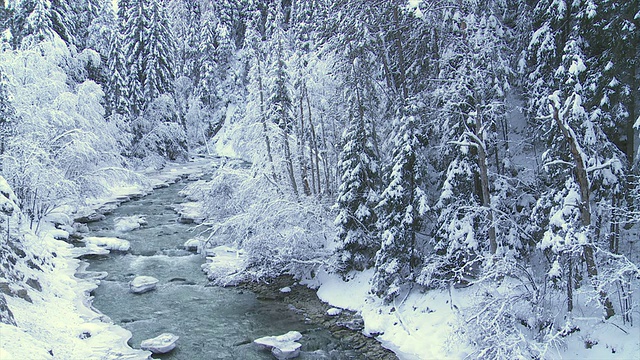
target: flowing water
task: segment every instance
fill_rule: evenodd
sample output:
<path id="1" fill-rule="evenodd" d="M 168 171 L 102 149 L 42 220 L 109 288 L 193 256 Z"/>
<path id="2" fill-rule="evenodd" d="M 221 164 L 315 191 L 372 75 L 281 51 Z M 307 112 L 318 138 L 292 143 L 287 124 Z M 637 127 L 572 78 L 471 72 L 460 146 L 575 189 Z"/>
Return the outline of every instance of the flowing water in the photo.
<path id="1" fill-rule="evenodd" d="M 94 306 L 118 324 L 132 332 L 131 347 L 138 348 L 142 340 L 154 337 L 167 331 L 180 336 L 176 349 L 166 355 L 154 355 L 154 358 L 195 360 L 202 359 L 274 359 L 270 352 L 257 349 L 250 341 L 263 336 L 279 335 L 294 329 L 303 333 L 301 359 L 348 359 L 361 358 L 358 354 L 336 339 L 327 330 L 305 323 L 301 315 L 289 310 L 286 305 L 275 301 L 258 300 L 255 294 L 235 288 L 226 288 L 207 286 L 207 279 L 199 267 L 204 261 L 203 257 L 182 250 L 183 243 L 194 235 L 193 226 L 179 223 L 177 214 L 172 210 L 172 206 L 184 200 L 177 194 L 184 185 L 179 183 L 166 188 L 156 190 L 148 196 L 122 204 L 102 221 L 89 224 L 92 236 L 113 236 L 128 240 L 131 244 L 130 253 L 116 254 L 89 259 L 89 271 L 103 271 L 109 273 L 94 292 Z M 129 292 L 128 282 L 139 275 L 152 276 L 160 280 L 157 289 L 147 293 L 137 295 Z M 146 218 L 148 224 L 130 232 L 119 233 L 114 230 L 115 218 L 140 214 Z"/>

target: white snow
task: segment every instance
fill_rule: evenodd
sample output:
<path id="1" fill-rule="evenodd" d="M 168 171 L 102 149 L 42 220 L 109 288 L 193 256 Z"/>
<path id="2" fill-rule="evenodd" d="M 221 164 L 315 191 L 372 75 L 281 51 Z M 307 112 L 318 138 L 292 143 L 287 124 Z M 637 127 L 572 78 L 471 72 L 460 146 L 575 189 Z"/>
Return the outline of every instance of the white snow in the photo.
<path id="1" fill-rule="evenodd" d="M 284 287 L 279 290 L 282 293 L 289 293 L 293 290 L 289 287 Z"/>
<path id="2" fill-rule="evenodd" d="M 198 202 L 186 202 L 175 206 L 175 210 L 181 215 L 179 221 L 186 223 L 202 223 L 205 217 L 202 213 L 202 203 Z"/>
<path id="3" fill-rule="evenodd" d="M 48 229 L 48 234 L 54 238 L 54 239 L 61 240 L 68 240 L 69 238 L 69 234 L 67 231 L 60 229 L 50 229 L 49 231 Z"/>
<path id="4" fill-rule="evenodd" d="M 343 281 L 341 275 L 329 274 L 323 271 L 312 281 L 302 282 L 310 286 L 319 286 L 317 292 L 319 298 L 333 306 L 358 312 L 362 315 L 365 325 L 363 332 L 367 335 L 374 336 L 387 348 L 393 351 L 401 359 L 424 359 L 463 358 L 468 351 L 468 345 L 461 342 L 451 342 L 457 310 L 451 305 L 461 303 L 467 289 L 457 289 L 458 294 L 451 298 L 447 292 L 439 291 L 431 291 L 425 294 L 415 291 L 391 304 L 385 306 L 380 299 L 369 294 L 370 282 L 373 275 L 373 269 L 358 273 L 354 273 L 348 282 Z"/>
<path id="5" fill-rule="evenodd" d="M 326 312 L 328 316 L 336 316 L 341 314 L 342 312 L 342 310 L 338 308 L 332 308 L 328 309 L 327 312 Z"/>

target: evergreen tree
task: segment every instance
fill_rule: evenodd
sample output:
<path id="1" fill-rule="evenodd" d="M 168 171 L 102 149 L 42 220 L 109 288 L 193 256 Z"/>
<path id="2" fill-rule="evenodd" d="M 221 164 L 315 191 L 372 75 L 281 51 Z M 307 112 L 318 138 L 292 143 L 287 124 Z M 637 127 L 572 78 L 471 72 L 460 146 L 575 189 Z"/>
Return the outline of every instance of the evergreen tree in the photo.
<path id="1" fill-rule="evenodd" d="M 123 39 L 123 51 L 125 55 L 127 72 L 126 81 L 128 85 L 127 93 L 130 113 L 135 116 L 139 115 L 144 108 L 145 102 L 144 96 L 145 52 L 147 20 L 145 5 L 143 0 L 129 0 L 128 3 L 122 2 L 120 4 L 119 14 L 122 14 L 120 20 L 125 22 L 122 29 Z"/>
<path id="2" fill-rule="evenodd" d="M 174 56 L 173 52 L 175 47 L 171 33 L 169 31 L 168 23 L 163 6 L 159 0 L 153 0 L 149 6 L 147 25 L 145 29 L 145 36 L 141 55 L 142 59 L 143 98 L 145 103 L 152 101 L 160 95 L 171 93 L 173 89 L 174 75 Z"/>
<path id="3" fill-rule="evenodd" d="M 112 4 L 109 2 L 104 2 L 99 8 L 95 17 L 91 22 L 87 30 L 86 47 L 96 50 L 101 56 L 103 64 L 107 64 L 111 58 L 110 49 L 112 45 L 112 39 L 115 39 L 114 34 L 120 31 L 116 16 L 114 12 Z"/>
<path id="4" fill-rule="evenodd" d="M 590 47 L 584 36 L 591 26 L 589 21 L 583 20 L 592 18 L 594 9 L 590 1 L 574 3 L 566 16 L 569 20 L 566 30 L 561 59 L 554 73 L 556 85 L 548 84 L 546 92 L 557 86 L 557 90 L 548 96 L 551 115 L 544 118 L 549 120 L 545 126 L 549 150 L 542 155 L 545 167 L 552 179 L 538 205 L 535 214 L 545 214 L 539 226 L 545 231 L 543 239 L 538 245 L 542 250 L 549 251 L 556 256 L 550 271 L 556 279 L 562 279 L 567 298 L 567 311 L 573 311 L 573 286 L 576 276 L 577 262 L 583 259 L 586 266 L 588 277 L 596 289 L 607 319 L 614 314 L 614 309 L 602 285 L 598 283 L 597 261 L 595 251 L 602 239 L 601 232 L 608 232 L 609 226 L 602 226 L 603 222 L 613 221 L 604 208 L 611 208 L 612 199 L 625 188 L 624 157 L 603 131 L 603 113 L 598 107 L 590 108 L 593 91 L 597 86 L 588 84 L 593 74 L 597 74 L 602 70 L 588 67 L 594 64 L 584 50 Z"/>
<path id="5" fill-rule="evenodd" d="M 204 105 L 212 108 L 222 97 L 220 93 L 223 89 L 221 88 L 227 77 L 228 68 L 231 62 L 233 50 L 231 41 L 228 30 L 213 11 L 207 11 L 202 17 L 202 21 L 199 48 L 199 55 L 200 57 L 197 82 L 197 91 Z"/>
<path id="6" fill-rule="evenodd" d="M 176 47 L 175 52 L 175 71 L 176 78 L 184 76 L 190 79 L 197 84 L 200 76 L 200 63 L 202 55 L 199 50 L 201 46 L 201 32 L 208 30 L 204 27 L 211 25 L 203 23 L 202 12 L 202 6 L 198 0 L 170 0 L 167 5 L 167 15 L 171 33 L 175 40 Z M 193 25 L 198 23 L 198 27 Z"/>
<path id="7" fill-rule="evenodd" d="M 415 280 L 416 272 L 421 255 L 418 246 L 417 234 L 421 229 L 424 215 L 428 209 L 426 196 L 420 186 L 421 181 L 419 151 L 421 147 L 419 122 L 417 118 L 415 109 L 402 110 L 395 125 L 397 129 L 393 141 L 393 154 L 386 188 L 382 193 L 380 202 L 376 208 L 378 216 L 377 226 L 381 239 L 381 245 L 375 257 L 375 266 L 376 270 L 372 283 L 373 292 L 389 301 L 399 295 L 403 285 L 410 284 Z"/>
<path id="8" fill-rule="evenodd" d="M 444 83 L 433 92 L 434 99 L 440 106 L 434 119 L 445 122 L 436 126 L 440 129 L 437 133 L 443 146 L 436 168 L 444 168 L 444 177 L 435 211 L 438 217 L 435 233 L 435 254 L 431 256 L 423 274 L 425 283 L 438 279 L 451 279 L 458 281 L 474 272 L 485 256 L 494 256 L 498 251 L 499 244 L 503 253 L 519 243 L 514 239 L 506 236 L 512 227 L 513 219 L 502 219 L 509 223 L 500 231 L 498 213 L 507 214 L 511 211 L 496 211 L 498 206 L 508 199 L 498 198 L 493 194 L 499 181 L 503 189 L 510 185 L 495 175 L 502 172 L 504 166 L 498 146 L 498 129 L 507 126 L 505 96 L 510 89 L 511 61 L 504 38 L 508 35 L 500 19 L 490 13 L 486 14 L 467 5 L 453 10 L 445 29 L 448 40 L 443 44 L 443 53 L 439 65 Z"/>
<path id="9" fill-rule="evenodd" d="M 106 87 L 106 104 L 107 114 L 117 113 L 122 115 L 129 114 L 131 107 L 129 95 L 130 84 L 128 80 L 129 74 L 126 57 L 124 52 L 123 37 L 121 33 L 117 31 L 111 34 L 108 61 L 107 65 L 108 77 Z"/>
<path id="10" fill-rule="evenodd" d="M 334 222 L 338 228 L 339 247 L 337 251 L 340 262 L 340 271 L 345 272 L 352 270 L 360 271 L 374 266 L 374 256 L 379 247 L 376 225 L 377 218 L 375 207 L 379 199 L 379 160 L 373 146 L 370 119 L 365 114 L 365 104 L 363 100 L 364 93 L 360 84 L 362 75 L 356 62 L 348 82 L 351 89 L 349 100 L 349 125 L 343 135 L 342 146 L 337 167 L 341 177 L 341 183 L 339 187 L 335 206 L 339 212 Z"/>
<path id="11" fill-rule="evenodd" d="M 25 0 L 18 3 L 11 24 L 12 39 L 14 48 L 25 47 L 29 48 L 43 41 L 51 39 L 54 35 L 51 7 L 50 1 L 46 0 Z"/>

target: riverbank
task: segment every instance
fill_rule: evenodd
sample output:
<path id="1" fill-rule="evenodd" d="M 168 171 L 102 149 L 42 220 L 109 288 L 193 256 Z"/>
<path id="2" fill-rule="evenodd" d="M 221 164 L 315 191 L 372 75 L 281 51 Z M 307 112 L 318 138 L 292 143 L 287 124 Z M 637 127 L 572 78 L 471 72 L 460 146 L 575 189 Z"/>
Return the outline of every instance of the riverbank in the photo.
<path id="1" fill-rule="evenodd" d="M 0 219 L 4 229 L 0 242 L 2 246 L 0 277 L 0 360 L 24 359 L 150 359 L 151 352 L 132 349 L 127 343 L 132 334 L 92 307 L 90 294 L 98 285 L 98 279 L 76 277 L 84 262 L 78 259 L 84 252 L 75 251 L 69 240 L 77 229 L 73 219 L 96 216 L 109 211 L 123 202 L 149 193 L 155 188 L 166 186 L 182 178 L 197 174 L 215 163 L 212 159 L 198 159 L 186 164 L 168 164 L 160 171 L 143 174 L 144 181 L 111 188 L 109 196 L 91 199 L 81 207 L 65 206 L 57 209 L 43 220 L 36 234 L 30 229 L 28 218 L 18 210 L 15 196 L 3 178 L 1 189 L 2 215 Z"/>
<path id="2" fill-rule="evenodd" d="M 246 282 L 239 284 L 238 288 L 254 292 L 260 300 L 276 301 L 287 305 L 291 311 L 298 313 L 305 322 L 324 327 L 330 331 L 332 335 L 359 353 L 358 359 L 394 360 L 398 357 L 391 351 L 383 347 L 381 343 L 372 337 L 368 337 L 363 334 L 364 323 L 361 316 L 355 312 L 347 310 L 340 310 L 339 314 L 329 315 L 328 312 L 332 307 L 318 298 L 316 290 L 299 284 L 291 276 L 281 276 L 266 282 Z"/>

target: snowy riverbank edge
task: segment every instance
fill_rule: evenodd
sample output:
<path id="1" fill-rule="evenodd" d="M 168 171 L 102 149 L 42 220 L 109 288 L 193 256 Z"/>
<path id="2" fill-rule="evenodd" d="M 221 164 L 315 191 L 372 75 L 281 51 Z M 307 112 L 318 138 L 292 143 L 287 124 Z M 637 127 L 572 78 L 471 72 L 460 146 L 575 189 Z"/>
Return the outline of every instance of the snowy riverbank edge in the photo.
<path id="1" fill-rule="evenodd" d="M 41 287 L 41 291 L 28 291 L 29 301 L 18 297 L 5 296 L 8 305 L 18 326 L 0 323 L 0 360 L 22 359 L 149 359 L 152 353 L 131 348 L 127 343 L 132 335 L 129 331 L 113 323 L 109 318 L 93 308 L 90 294 L 98 285 L 99 281 L 83 271 L 87 264 L 77 258 L 79 253 L 73 251 L 73 246 L 63 241 L 55 239 L 59 233 L 52 223 L 43 223 L 37 236 L 25 230 L 25 245 L 37 252 L 51 256 L 50 266 L 40 270 L 26 270 L 28 277 L 37 279 Z M 138 197 L 149 193 L 155 188 L 166 186 L 194 174 L 198 174 L 215 163 L 212 159 L 199 158 L 184 164 L 176 163 L 168 163 L 162 170 L 143 174 L 147 181 L 143 184 L 112 188 L 110 196 L 89 200 L 89 205 L 77 210 L 75 214 L 63 214 L 74 218 L 96 212 L 103 207 L 116 205 L 133 197 Z"/>

